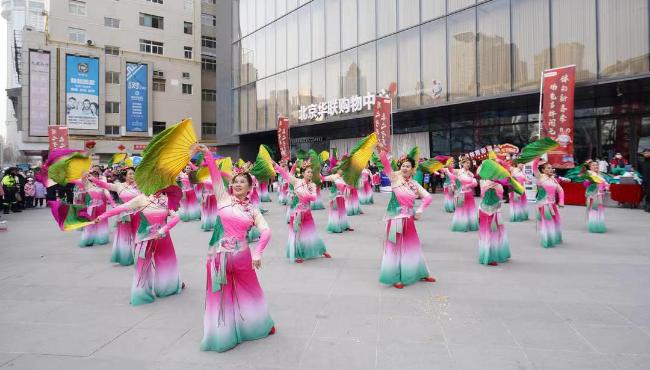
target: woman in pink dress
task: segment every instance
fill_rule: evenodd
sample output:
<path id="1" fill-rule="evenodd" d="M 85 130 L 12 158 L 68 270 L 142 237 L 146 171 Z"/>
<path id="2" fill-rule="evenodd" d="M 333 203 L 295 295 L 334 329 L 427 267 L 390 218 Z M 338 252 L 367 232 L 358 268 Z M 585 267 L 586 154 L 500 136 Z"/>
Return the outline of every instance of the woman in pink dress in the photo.
<path id="1" fill-rule="evenodd" d="M 528 209 L 528 201 L 525 193 L 520 195 L 513 191 L 509 193 L 510 217 L 510 222 L 520 222 L 529 220 Z M 519 183 L 523 185 L 528 182 L 527 176 L 523 173 L 524 163 L 520 163 L 511 168 L 511 174 Z"/>
<path id="2" fill-rule="evenodd" d="M 373 204 L 374 202 L 373 195 L 373 191 L 371 181 L 372 173 L 367 167 L 362 170 L 361 174 L 359 190 L 359 196 L 360 204 L 365 205 Z"/>
<path id="3" fill-rule="evenodd" d="M 179 174 L 178 180 L 180 184 L 183 195 L 180 206 L 179 215 L 183 222 L 187 222 L 201 219 L 201 208 L 197 199 L 196 192 L 189 179 L 189 173 L 197 168 L 190 163 L 181 174 Z"/>
<path id="4" fill-rule="evenodd" d="M 455 200 L 454 198 L 456 182 L 456 176 L 454 170 L 454 162 L 453 157 L 449 162 L 446 168 L 441 171 L 444 173 L 443 194 L 444 192 L 444 208 L 445 212 L 450 213 L 455 213 Z"/>
<path id="5" fill-rule="evenodd" d="M 347 203 L 345 197 L 347 185 L 342 177 L 342 171 L 338 170 L 335 174 L 329 175 L 324 177 L 323 180 L 331 182 L 332 184 L 330 191 L 329 211 L 328 216 L 328 222 L 326 230 L 333 233 L 341 233 L 345 231 L 354 231 L 350 226 L 346 210 Z"/>
<path id="6" fill-rule="evenodd" d="M 86 211 L 92 220 L 106 212 L 107 204 L 114 205 L 114 202 L 108 191 L 93 184 L 90 180 L 91 177 L 100 178 L 100 172 L 94 171 L 85 175 L 79 180 L 72 181 L 78 190 L 79 199 L 77 201 L 85 203 L 87 207 Z M 87 247 L 95 245 L 104 245 L 109 243 L 109 228 L 108 219 L 101 222 L 89 225 L 83 228 L 81 239 L 79 243 L 79 247 Z"/>
<path id="7" fill-rule="evenodd" d="M 213 188 L 214 184 L 212 183 L 211 179 L 207 179 L 202 182 L 203 192 L 203 196 L 201 204 L 201 229 L 205 231 L 212 231 L 216 220 L 217 212 L 217 201 L 214 192 Z"/>
<path id="8" fill-rule="evenodd" d="M 583 166 L 583 175 L 586 179 L 585 183 L 586 189 L 587 225 L 589 233 L 605 233 L 606 231 L 604 208 L 604 201 L 606 193 L 610 187 L 605 178 L 601 176 L 598 163 L 589 159 Z"/>
<path id="9" fill-rule="evenodd" d="M 539 161 L 536 161 L 533 165 L 537 182 L 537 191 L 536 204 L 538 212 L 537 216 L 538 224 L 537 228 L 540 236 L 542 248 L 550 248 L 562 243 L 562 236 L 560 215 L 556 201 L 556 195 L 559 201 L 559 207 L 564 207 L 564 193 L 562 188 L 553 175 L 553 167 L 548 163 L 542 163 L 538 165 Z"/>
<path id="10" fill-rule="evenodd" d="M 222 352 L 230 349 L 244 341 L 260 339 L 275 333 L 274 323 L 269 314 L 268 306 L 254 269 L 260 269 L 262 254 L 270 239 L 271 232 L 259 209 L 252 206 L 249 197 L 253 180 L 247 172 L 234 174 L 230 186 L 232 194 L 228 192 L 223 182 L 221 174 L 212 160 L 212 155 L 206 147 L 200 147 L 206 158 L 219 208 L 206 263 L 207 279 L 204 318 L 204 333 L 200 348 L 204 351 L 213 351 Z M 253 251 L 249 248 L 246 238 L 249 229 L 254 226 L 260 230 L 260 239 Z"/>
<path id="11" fill-rule="evenodd" d="M 502 185 L 496 181 L 488 180 L 480 180 L 481 192 L 481 202 L 478 209 L 479 217 L 479 263 L 492 266 L 496 266 L 499 263 L 506 262 L 510 257 L 509 243 L 503 221 L 501 215 L 501 208 L 504 190 Z"/>
<path id="12" fill-rule="evenodd" d="M 461 232 L 474 231 L 478 230 L 478 217 L 474 196 L 474 188 L 479 184 L 470 169 L 471 162 L 467 159 L 461 160 L 461 168 L 457 170 L 447 170 L 446 174 L 452 174 L 456 177 L 454 186 L 455 192 L 455 210 L 452 222 L 452 231 Z"/>

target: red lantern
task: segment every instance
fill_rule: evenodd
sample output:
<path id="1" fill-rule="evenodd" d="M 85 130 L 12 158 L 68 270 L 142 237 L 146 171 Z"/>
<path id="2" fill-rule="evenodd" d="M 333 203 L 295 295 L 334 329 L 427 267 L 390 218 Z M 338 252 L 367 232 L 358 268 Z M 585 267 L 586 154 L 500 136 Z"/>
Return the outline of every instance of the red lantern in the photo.
<path id="1" fill-rule="evenodd" d="M 123 151 L 127 148 L 122 144 L 121 143 L 118 147 L 119 152 L 120 151 Z"/>
<path id="2" fill-rule="evenodd" d="M 93 149 L 95 147 L 96 143 L 95 141 L 91 140 L 90 141 L 86 141 L 85 143 L 85 147 L 89 150 Z"/>

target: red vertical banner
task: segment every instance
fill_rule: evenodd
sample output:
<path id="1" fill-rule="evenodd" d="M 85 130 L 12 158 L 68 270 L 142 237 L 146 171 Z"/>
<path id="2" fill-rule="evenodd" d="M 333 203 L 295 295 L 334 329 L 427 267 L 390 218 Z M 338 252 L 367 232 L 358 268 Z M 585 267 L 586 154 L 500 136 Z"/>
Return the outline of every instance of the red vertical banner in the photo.
<path id="1" fill-rule="evenodd" d="M 391 120 L 392 104 L 390 98 L 377 96 L 375 100 L 373 120 L 374 131 L 377 135 L 378 143 L 382 145 L 390 152 L 391 148 L 391 139 L 392 129 Z"/>
<path id="2" fill-rule="evenodd" d="M 548 160 L 553 167 L 565 169 L 575 167 L 574 158 L 574 101 L 575 79 L 575 65 L 572 65 L 543 71 L 543 84 L 542 88 L 543 96 L 542 100 L 543 122 L 541 136 L 551 138 L 560 144 L 558 148 L 548 153 Z"/>
<path id="3" fill-rule="evenodd" d="M 277 124 L 278 129 L 277 133 L 278 137 L 278 144 L 282 160 L 289 160 L 291 157 L 290 141 L 289 128 L 289 122 L 287 117 L 279 117 L 278 120 L 278 126 Z"/>
<path id="4" fill-rule="evenodd" d="M 66 149 L 69 147 L 68 130 L 68 126 L 56 125 L 48 126 L 48 132 L 49 150 L 51 151 L 55 149 Z"/>

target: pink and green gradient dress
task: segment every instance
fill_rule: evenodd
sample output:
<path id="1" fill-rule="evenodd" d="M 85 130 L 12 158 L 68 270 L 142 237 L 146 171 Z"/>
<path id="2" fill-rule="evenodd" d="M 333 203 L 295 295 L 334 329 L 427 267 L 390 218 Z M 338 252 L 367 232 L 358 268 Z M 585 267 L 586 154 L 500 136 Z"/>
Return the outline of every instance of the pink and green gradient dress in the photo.
<path id="1" fill-rule="evenodd" d="M 325 181 L 331 181 L 333 185 L 331 186 L 329 205 L 328 222 L 326 230 L 333 233 L 341 233 L 350 229 L 350 225 L 346 210 L 345 196 L 344 196 L 347 185 L 339 175 L 336 174 L 325 177 Z"/>
<path id="2" fill-rule="evenodd" d="M 482 196 L 478 211 L 479 215 L 479 263 L 483 264 L 500 263 L 505 262 L 511 257 L 510 253 L 509 244 L 504 224 L 502 218 L 501 210 L 503 195 L 503 188 L 501 184 L 490 180 L 481 180 L 481 192 Z"/>
<path id="3" fill-rule="evenodd" d="M 322 201 L 321 193 L 321 189 L 320 185 L 316 185 L 316 196 L 314 201 L 312 201 L 310 206 L 312 211 L 313 210 L 321 210 L 325 209 L 325 207 Z"/>
<path id="4" fill-rule="evenodd" d="M 91 219 L 94 219 L 105 212 L 107 208 L 107 204 L 114 204 L 110 195 L 106 190 L 96 186 L 91 183 L 85 184 L 78 180 L 74 182 L 81 194 L 85 194 L 86 200 L 87 212 Z M 95 245 L 104 245 L 109 243 L 109 228 L 108 219 L 98 223 L 89 225 L 83 228 L 79 247 L 89 247 Z"/>
<path id="5" fill-rule="evenodd" d="M 291 175 L 282 167 L 276 165 L 276 170 L 289 180 L 294 189 L 294 196 L 297 197 L 297 203 L 295 208 L 290 215 L 289 228 L 289 234 L 286 255 L 289 260 L 293 263 L 298 259 L 305 260 L 320 257 L 327 253 L 326 246 L 318 234 L 316 228 L 310 207 L 310 203 L 316 198 L 316 185 L 312 182 L 308 183 Z"/>
<path id="6" fill-rule="evenodd" d="M 431 276 L 424 260 L 420 240 L 415 226 L 414 217 L 416 212 L 414 208 L 415 199 L 420 198 L 422 202 L 416 213 L 421 213 L 432 202 L 432 197 L 424 188 L 411 178 L 405 179 L 396 172 L 388 172 L 391 181 L 392 197 L 389 204 L 385 235 L 384 251 L 382 259 L 379 282 L 392 285 L 399 283 L 409 285 Z M 381 152 L 380 157 L 385 169 L 390 169 L 390 162 L 385 152 Z"/>
<path id="7" fill-rule="evenodd" d="M 259 183 L 260 195 L 260 201 L 263 202 L 272 202 L 271 197 L 268 189 L 269 185 L 268 181 L 263 181 Z"/>
<path id="8" fill-rule="evenodd" d="M 543 174 L 539 176 L 537 183 L 537 218 L 538 222 L 537 227 L 540 238 L 541 247 L 550 248 L 562 243 L 561 221 L 558 207 L 556 203 L 556 193 L 558 197 L 560 204 L 564 204 L 564 191 L 555 178 Z"/>
<path id="9" fill-rule="evenodd" d="M 362 170 L 360 180 L 360 185 L 358 190 L 359 196 L 359 200 L 361 205 L 368 205 L 374 203 L 373 195 L 373 191 L 371 182 L 371 178 L 372 174 L 369 169 L 366 168 Z"/>
<path id="10" fill-rule="evenodd" d="M 206 180 L 203 183 L 204 192 L 203 190 L 203 199 L 201 203 L 201 229 L 205 231 L 212 231 L 216 221 L 217 213 L 217 200 L 214 193 L 213 188 L 214 184 L 210 180 Z"/>
<path id="11" fill-rule="evenodd" d="M 163 194 L 148 196 L 141 194 L 130 201 L 101 215 L 100 221 L 124 212 L 140 213 L 140 224 L 135 242 L 135 270 L 132 283 L 130 303 L 135 306 L 143 304 L 152 303 L 156 297 L 164 297 L 180 293 L 182 288 L 174 246 L 169 231 L 180 221 L 180 217 L 174 212 L 169 209 L 167 196 Z"/>
<path id="12" fill-rule="evenodd" d="M 585 181 L 586 189 L 586 201 L 587 221 L 588 231 L 591 233 L 605 233 L 606 231 L 604 207 L 604 201 L 606 193 L 609 189 L 609 185 L 603 177 L 593 171 L 589 171 L 592 178 L 598 178 L 602 183 L 596 183 L 589 181 Z"/>
<path id="13" fill-rule="evenodd" d="M 345 194 L 346 194 L 345 198 L 347 215 L 350 216 L 354 216 L 362 214 L 362 209 L 361 211 L 358 191 L 355 186 L 347 185 Z"/>
<path id="14" fill-rule="evenodd" d="M 283 176 L 278 176 L 278 202 L 282 205 L 287 205 L 288 201 L 289 182 L 282 177 Z"/>
<path id="15" fill-rule="evenodd" d="M 179 212 L 179 216 L 183 222 L 187 222 L 201 219 L 201 208 L 198 201 L 195 190 L 190 182 L 189 177 L 184 171 L 179 176 L 179 180 L 183 194 L 181 201 Z"/>
<path id="16" fill-rule="evenodd" d="M 455 191 L 456 176 L 452 168 L 450 168 L 443 170 L 445 175 L 443 186 L 444 200 L 444 211 L 448 213 L 455 213 L 455 201 L 454 197 Z"/>
<path id="17" fill-rule="evenodd" d="M 474 196 L 474 189 L 478 184 L 472 173 L 467 170 L 461 169 L 456 171 L 455 188 L 455 210 L 452 222 L 452 231 L 457 232 L 478 231 L 478 216 Z"/>
<path id="18" fill-rule="evenodd" d="M 118 218 L 110 261 L 125 266 L 134 265 L 134 259 L 135 241 L 140 222 L 140 214 L 130 214 L 126 212 L 118 216 Z M 109 183 L 99 180 L 94 180 L 95 185 L 110 191 L 117 193 L 122 204 L 125 204 L 141 194 L 135 183 L 130 184 L 126 183 Z"/>
<path id="19" fill-rule="evenodd" d="M 528 202 L 527 198 L 525 194 L 518 194 L 514 191 L 509 193 L 510 217 L 510 222 L 521 222 L 529 220 L 528 209 Z M 528 182 L 526 175 L 520 169 L 516 167 L 512 169 L 512 176 L 522 185 Z"/>
<path id="20" fill-rule="evenodd" d="M 223 352 L 233 348 L 241 342 L 260 339 L 268 336 L 275 325 L 270 316 L 267 303 L 252 264 L 254 260 L 260 260 L 263 252 L 270 239 L 270 230 L 259 209 L 253 207 L 248 199 L 240 200 L 233 196 L 229 195 L 212 160 L 208 157 L 208 165 L 215 188 L 215 194 L 219 205 L 217 220 L 208 252 L 206 264 L 206 292 L 204 318 L 204 332 L 200 347 L 204 351 L 212 351 Z M 246 239 L 248 231 L 253 225 L 261 231 L 260 239 L 252 254 Z"/>

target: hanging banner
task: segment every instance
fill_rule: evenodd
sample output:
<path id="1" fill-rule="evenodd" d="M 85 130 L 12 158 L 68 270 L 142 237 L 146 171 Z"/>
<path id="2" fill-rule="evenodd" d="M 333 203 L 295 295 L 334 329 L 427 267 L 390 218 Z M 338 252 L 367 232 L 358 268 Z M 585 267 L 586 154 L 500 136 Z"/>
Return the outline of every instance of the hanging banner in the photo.
<path id="1" fill-rule="evenodd" d="M 566 169 L 575 167 L 574 160 L 574 101 L 575 79 L 575 65 L 572 65 L 544 71 L 543 75 L 542 90 L 543 95 L 542 100 L 543 121 L 542 122 L 541 137 L 549 137 L 556 141 L 560 144 L 558 148 L 548 153 L 548 160 L 554 168 Z"/>
<path id="2" fill-rule="evenodd" d="M 47 132 L 48 132 L 49 150 L 51 151 L 55 149 L 67 149 L 69 146 L 68 131 L 68 127 L 60 125 L 53 125 L 48 127 Z"/>
<path id="3" fill-rule="evenodd" d="M 391 141 L 392 125 L 391 120 L 392 104 L 390 98 L 378 96 L 375 99 L 373 121 L 374 131 L 377 135 L 378 143 L 381 144 L 390 152 L 391 146 Z"/>
<path id="4" fill-rule="evenodd" d="M 99 106 L 99 60 L 96 58 L 85 57 L 72 55 L 66 55 L 66 119 L 67 125 L 70 129 L 91 130 L 98 130 Z"/>
<path id="5" fill-rule="evenodd" d="M 133 63 L 127 62 L 126 67 L 126 132 L 148 132 L 148 64 Z"/>
<path id="6" fill-rule="evenodd" d="M 29 112 L 28 116 L 29 122 L 29 136 L 48 136 L 49 117 L 50 109 L 50 95 L 49 91 L 50 85 L 50 53 L 45 51 L 29 50 Z"/>
<path id="7" fill-rule="evenodd" d="M 277 133 L 278 137 L 278 144 L 282 160 L 289 160 L 291 157 L 290 141 L 289 126 L 289 122 L 287 117 L 278 117 L 278 129 Z"/>

